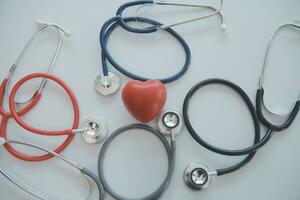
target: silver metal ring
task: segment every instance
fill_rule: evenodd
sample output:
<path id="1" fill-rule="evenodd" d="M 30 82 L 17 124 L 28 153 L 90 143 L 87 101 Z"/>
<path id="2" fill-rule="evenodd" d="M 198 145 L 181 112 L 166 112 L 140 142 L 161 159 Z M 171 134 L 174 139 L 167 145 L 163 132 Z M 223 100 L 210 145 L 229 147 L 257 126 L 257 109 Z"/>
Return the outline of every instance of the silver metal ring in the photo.
<path id="1" fill-rule="evenodd" d="M 106 125 L 102 122 L 97 121 L 94 119 L 87 119 L 82 123 L 81 128 L 83 131 L 81 132 L 81 136 L 86 143 L 93 144 L 99 143 L 105 139 L 108 131 Z"/>
<path id="2" fill-rule="evenodd" d="M 183 122 L 181 114 L 177 111 L 172 109 L 168 109 L 168 110 L 163 111 L 157 119 L 156 122 L 156 126 L 159 131 L 163 134 L 166 135 L 170 135 L 171 133 L 175 135 L 180 133 L 181 131 L 182 133 L 183 123 Z"/>
<path id="3" fill-rule="evenodd" d="M 120 79 L 115 73 L 109 72 L 108 71 L 108 76 L 104 76 L 103 74 L 98 75 L 96 78 L 94 83 L 96 91 L 105 96 L 111 95 L 112 94 L 116 92 L 120 87 Z"/>
<path id="4" fill-rule="evenodd" d="M 202 163 L 196 162 L 194 163 L 192 163 L 185 169 L 184 174 L 184 180 L 188 187 L 189 187 L 194 190 L 200 190 L 204 189 L 208 187 L 211 181 L 211 176 L 216 173 L 211 173 L 208 167 Z"/>

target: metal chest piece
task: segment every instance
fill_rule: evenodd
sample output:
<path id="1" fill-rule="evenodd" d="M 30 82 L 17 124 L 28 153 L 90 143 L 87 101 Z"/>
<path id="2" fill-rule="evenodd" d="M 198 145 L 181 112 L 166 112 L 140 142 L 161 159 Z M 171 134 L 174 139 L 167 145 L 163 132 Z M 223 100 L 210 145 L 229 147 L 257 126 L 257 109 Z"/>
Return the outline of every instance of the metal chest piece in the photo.
<path id="1" fill-rule="evenodd" d="M 108 76 L 104 76 L 103 74 L 98 75 L 95 80 L 95 87 L 96 91 L 105 96 L 111 95 L 112 94 L 116 92 L 120 87 L 120 79 L 115 73 L 109 72 L 108 71 Z"/>
<path id="2" fill-rule="evenodd" d="M 156 125 L 158 129 L 162 134 L 167 135 L 171 134 L 171 132 L 176 135 L 182 131 L 183 123 L 181 115 L 176 110 L 170 109 L 171 110 L 166 110 L 162 112 L 160 116 L 158 117 L 156 121 Z"/>
<path id="3" fill-rule="evenodd" d="M 193 163 L 192 163 L 185 169 L 184 176 L 184 180 L 188 187 L 189 187 L 194 190 L 200 190 L 204 189 L 208 187 L 211 181 L 211 176 L 215 175 L 217 173 L 215 172 L 210 172 L 209 168 L 205 165 L 201 163 L 197 162 Z"/>
<path id="4" fill-rule="evenodd" d="M 83 131 L 81 132 L 81 136 L 86 143 L 93 144 L 99 143 L 105 139 L 107 135 L 107 128 L 104 123 L 96 121 L 97 120 L 91 119 L 87 119 L 82 123 L 81 128 Z"/>

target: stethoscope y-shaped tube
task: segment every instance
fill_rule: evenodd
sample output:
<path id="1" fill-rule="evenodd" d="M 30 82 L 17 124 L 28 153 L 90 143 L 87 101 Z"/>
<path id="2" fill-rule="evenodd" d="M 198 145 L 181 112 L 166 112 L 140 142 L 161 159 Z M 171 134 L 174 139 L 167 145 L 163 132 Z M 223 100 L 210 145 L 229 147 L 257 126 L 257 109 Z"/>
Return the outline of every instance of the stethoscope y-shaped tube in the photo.
<path id="1" fill-rule="evenodd" d="M 136 33 L 149 33 L 157 31 L 159 29 L 163 29 L 165 30 L 175 26 L 184 24 L 204 19 L 209 18 L 216 15 L 220 15 L 221 20 L 222 24 L 222 28 L 226 29 L 226 26 L 223 14 L 222 15 L 221 10 L 223 6 L 223 0 L 220 1 L 220 4 L 218 8 L 215 8 L 211 6 L 198 4 L 191 4 L 178 1 L 170 0 L 142 0 L 140 1 L 135 1 L 123 4 L 123 5 L 119 7 L 116 14 L 119 18 L 118 19 L 120 24 L 125 30 Z M 213 10 L 214 12 L 210 14 L 185 20 L 180 21 L 175 23 L 167 24 L 158 24 L 151 27 L 143 28 L 144 29 L 136 28 L 132 27 L 127 24 L 123 17 L 123 12 L 128 8 L 133 6 L 144 5 L 155 5 L 153 4 L 164 5 L 181 6 L 190 7 L 207 8 L 205 9 Z M 139 18 L 136 18 L 136 21 L 140 21 Z"/>
<path id="2" fill-rule="evenodd" d="M 8 94 L 8 86 L 12 76 L 15 70 L 18 66 L 19 65 L 21 60 L 28 49 L 34 40 L 46 30 L 50 28 L 54 28 L 57 32 L 57 36 L 58 38 L 56 48 L 54 52 L 53 56 L 47 70 L 47 73 L 51 73 L 56 62 L 61 49 L 62 43 L 62 37 L 61 32 L 63 32 L 66 37 L 70 37 L 71 35 L 70 31 L 66 30 L 60 26 L 59 25 L 38 20 L 36 25 L 42 28 L 35 33 L 34 33 L 23 48 L 21 52 L 15 62 L 11 67 L 8 74 L 7 78 L 6 89 L 6 94 Z M 14 103 L 19 104 L 25 104 L 33 100 L 33 99 L 38 92 L 38 90 L 41 94 L 48 80 L 44 79 L 43 79 L 35 93 L 27 100 L 21 102 L 17 101 Z"/>
<path id="3" fill-rule="evenodd" d="M 47 149 L 38 145 L 12 140 L 5 140 L 4 138 L 0 138 L 2 144 L 16 144 L 31 147 L 45 152 L 61 160 L 80 171 L 82 173 L 81 174 L 85 175 L 93 180 L 96 185 L 98 189 L 99 195 L 99 200 L 104 200 L 104 191 L 99 178 L 98 176 L 88 169 L 79 165 L 79 164 L 74 162 L 55 152 Z M 8 173 L 4 170 L 0 168 L 0 173 L 15 185 L 24 191 L 37 198 L 43 200 L 50 200 L 50 198 L 47 198 L 41 195 L 34 192 L 25 186 L 21 184 L 14 179 L 8 175 Z"/>
<path id="4" fill-rule="evenodd" d="M 63 143 L 58 147 L 54 151 L 58 153 L 62 152 L 72 141 L 75 135 L 73 134 L 74 130 L 77 130 L 79 122 L 79 109 L 77 101 L 75 96 L 71 89 L 60 79 L 54 75 L 42 73 L 31 74 L 26 76 L 19 80 L 13 88 L 9 98 L 10 105 L 11 115 L 16 121 L 18 124 L 27 130 L 37 134 L 53 136 L 66 135 L 67 137 Z M 19 114 L 16 110 L 15 99 L 16 94 L 18 90 L 25 82 L 35 78 L 39 78 L 50 79 L 57 82 L 67 93 L 71 100 L 74 112 L 73 116 L 74 116 L 72 127 L 72 129 L 63 130 L 59 131 L 50 131 L 39 129 L 32 127 L 28 124 L 22 120 Z M 18 151 L 12 146 L 8 143 L 4 145 L 11 154 L 20 159 L 28 161 L 40 161 L 48 159 L 52 157 L 52 154 L 47 154 L 36 156 L 32 156 L 26 155 Z M 3 116 L 0 127 L 0 133 L 1 137 L 7 138 L 6 128 L 8 120 L 8 116 Z M 37 93 L 40 98 L 41 93 Z"/>
<path id="5" fill-rule="evenodd" d="M 293 122 L 295 119 L 299 110 L 300 102 L 300 95 L 299 97 L 295 103 L 292 109 L 289 113 L 285 114 L 277 113 L 271 110 L 265 105 L 263 97 L 264 93 L 263 83 L 268 59 L 270 53 L 270 49 L 275 38 L 279 31 L 285 28 L 292 28 L 298 30 L 296 31 L 300 31 L 300 26 L 299 24 L 291 23 L 287 23 L 289 24 L 284 24 L 278 27 L 272 35 L 267 47 L 263 64 L 261 75 L 259 79 L 259 89 L 257 90 L 256 99 L 257 114 L 261 122 L 268 128 L 274 131 L 281 131 L 288 128 Z M 271 122 L 264 116 L 263 112 L 263 108 L 271 114 L 274 115 L 283 117 L 287 116 L 287 120 L 283 123 L 279 125 L 277 125 Z"/>
<path id="6" fill-rule="evenodd" d="M 105 141 L 102 147 L 99 155 L 98 164 L 98 169 L 99 175 L 105 191 L 111 195 L 114 198 L 118 200 L 151 200 L 158 199 L 167 188 L 171 180 L 174 169 L 175 163 L 175 140 L 173 134 L 170 134 L 171 138 L 171 144 L 169 144 L 166 138 L 157 130 L 149 126 L 142 124 L 132 124 L 120 128 L 113 132 Z M 167 153 L 168 159 L 168 172 L 161 185 L 152 193 L 140 198 L 128 198 L 120 195 L 112 189 L 108 183 L 104 174 L 104 162 L 105 154 L 108 148 L 111 143 L 116 137 L 129 130 L 133 130 L 134 129 L 139 129 L 147 131 L 153 134 L 161 141 L 164 146 Z"/>

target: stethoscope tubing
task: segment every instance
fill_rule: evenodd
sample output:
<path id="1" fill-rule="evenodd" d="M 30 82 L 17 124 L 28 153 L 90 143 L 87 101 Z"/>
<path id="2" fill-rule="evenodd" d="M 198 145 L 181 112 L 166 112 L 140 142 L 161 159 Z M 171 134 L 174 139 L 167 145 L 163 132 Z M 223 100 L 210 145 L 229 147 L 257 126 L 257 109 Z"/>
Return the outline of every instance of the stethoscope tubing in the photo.
<path id="1" fill-rule="evenodd" d="M 11 114 L 10 112 L 6 112 L 3 107 L 3 101 L 5 94 L 6 84 L 7 86 L 8 80 L 6 79 L 4 79 L 1 84 L 0 87 L 0 114 L 4 117 L 11 118 Z M 31 101 L 23 108 L 19 111 L 17 111 L 17 113 L 19 116 L 23 116 L 24 115 L 28 112 L 37 104 L 41 97 L 41 94 L 39 93 L 37 93 Z"/>
<path id="2" fill-rule="evenodd" d="M 4 144 L 4 145 L 11 144 L 17 144 L 31 147 L 45 152 L 52 155 L 52 156 L 57 158 L 63 161 L 73 167 L 77 169 L 83 174 L 87 176 L 92 179 L 95 183 L 98 189 L 99 193 L 99 200 L 104 200 L 104 191 L 100 181 L 99 177 L 87 168 L 83 167 L 76 163 L 53 151 L 47 149 L 41 146 L 30 143 L 23 142 L 12 140 L 6 140 Z M 18 183 L 13 179 L 3 170 L 6 173 L 2 173 L 6 178 L 18 187 L 22 189 L 24 191 L 40 199 L 45 200 L 50 200 L 47 198 L 43 197 L 40 195 L 33 192 L 27 188 L 26 188 L 22 185 Z"/>
<path id="3" fill-rule="evenodd" d="M 105 141 L 101 149 L 98 160 L 98 171 L 100 179 L 105 191 L 111 195 L 114 198 L 118 200 L 151 200 L 159 198 L 166 189 L 170 183 L 173 174 L 175 163 L 175 140 L 171 138 L 171 145 L 167 140 L 160 132 L 153 128 L 147 125 L 143 124 L 132 124 L 120 128 L 114 131 Z M 155 191 L 143 197 L 137 198 L 128 198 L 120 195 L 111 188 L 106 179 L 104 174 L 104 162 L 105 154 L 109 146 L 114 139 L 126 131 L 133 129 L 140 129 L 145 130 L 151 133 L 157 137 L 162 143 L 166 151 L 168 158 L 168 170 L 167 174 L 162 183 Z"/>
<path id="4" fill-rule="evenodd" d="M 28 104 L 25 108 L 18 112 L 17 112 L 15 107 L 14 100 L 16 94 L 19 88 L 27 81 L 36 78 L 43 78 L 50 79 L 56 82 L 63 87 L 71 99 L 74 111 L 74 118 L 72 128 L 78 128 L 79 120 L 79 109 L 77 101 L 75 96 L 71 90 L 62 80 L 55 76 L 50 74 L 42 73 L 35 73 L 26 76 L 19 80 L 13 88 L 10 95 L 10 101 L 12 105 L 10 107 L 11 113 L 5 113 L 2 117 L 0 127 L 0 133 L 1 137 L 7 139 L 7 134 L 6 130 L 8 121 L 10 118 L 14 118 L 18 124 L 27 130 L 37 134 L 53 136 L 63 135 L 67 135 L 67 137 L 62 144 L 57 147 L 53 152 L 59 153 L 63 151 L 72 141 L 75 135 L 69 130 L 55 131 L 56 135 L 54 135 L 52 131 L 46 131 L 41 129 L 37 129 L 24 122 L 21 118 L 27 112 L 33 108 L 38 102 L 40 100 L 41 94 L 39 93 L 34 97 L 33 101 Z M 50 154 L 46 154 L 42 155 L 34 156 L 27 155 L 18 151 L 14 147 L 7 143 L 8 144 L 4 144 L 5 148 L 14 156 L 20 159 L 25 161 L 29 161 L 33 162 L 46 160 L 51 158 L 53 156 Z M 4 93 L 5 84 L 2 84 L 1 97 L 3 97 Z M 0 103 L 2 103 L 2 98 L 0 98 Z M 2 106 L 0 106 L 2 109 L 3 110 Z"/>
<path id="5" fill-rule="evenodd" d="M 275 131 L 279 132 L 284 130 L 290 127 L 297 116 L 299 110 L 300 102 L 299 100 L 296 102 L 286 121 L 279 125 L 274 124 L 267 119 L 264 115 L 263 110 L 263 100 L 264 90 L 265 89 L 261 88 L 257 90 L 256 99 L 256 109 L 258 117 L 262 124 L 269 129 Z"/>
<path id="6" fill-rule="evenodd" d="M 221 84 L 230 87 L 240 95 L 246 104 L 250 112 L 253 119 L 254 126 L 255 132 L 260 137 L 260 127 L 258 118 L 256 114 L 256 110 L 247 94 L 237 85 L 229 81 L 222 79 L 208 79 L 201 82 L 192 87 L 189 92 L 188 92 L 184 101 L 183 110 L 183 115 L 184 121 L 188 130 L 193 138 L 201 145 L 209 150 L 219 154 L 231 156 L 239 156 L 248 154 L 254 152 L 268 142 L 272 135 L 273 131 L 268 130 L 265 135 L 261 140 L 255 141 L 254 145 L 243 149 L 235 150 L 230 150 L 217 147 L 208 143 L 199 136 L 193 128 L 191 124 L 189 119 L 188 112 L 189 103 L 192 97 L 197 90 L 207 85 L 212 84 Z"/>
<path id="7" fill-rule="evenodd" d="M 261 74 L 259 80 L 259 87 L 256 94 L 256 100 L 257 114 L 259 119 L 264 126 L 274 131 L 279 132 L 284 130 L 290 127 L 295 119 L 298 113 L 300 104 L 300 98 L 298 98 L 293 107 L 290 113 L 285 114 L 287 115 L 278 114 L 273 112 L 268 108 L 267 107 L 264 102 L 264 89 L 263 84 L 265 76 L 267 66 L 267 62 L 269 57 L 271 47 L 274 40 L 277 35 L 280 31 L 281 30 L 285 28 L 291 28 L 300 31 L 300 25 L 295 23 L 285 23 L 287 24 L 283 24 L 276 29 L 271 36 L 267 46 L 263 63 Z M 263 109 L 264 109 L 270 113 L 270 114 L 282 117 L 287 117 L 287 118 L 283 123 L 279 124 L 275 124 L 270 121 L 266 118 L 264 114 Z"/>
<path id="8" fill-rule="evenodd" d="M 222 175 L 227 174 L 233 172 L 237 170 L 249 162 L 253 158 L 255 154 L 257 149 L 266 144 L 271 137 L 273 132 L 270 130 L 268 130 L 264 137 L 260 141 L 260 126 L 258 118 L 256 114 L 255 108 L 247 94 L 238 86 L 233 83 L 226 80 L 220 79 L 214 78 L 216 79 L 208 79 L 198 83 L 190 89 L 185 98 L 183 105 L 183 118 L 187 129 L 190 134 L 194 139 L 198 143 L 205 148 L 211 151 L 222 155 L 233 156 L 237 156 L 248 155 L 242 161 L 233 166 L 224 169 L 220 169 L 216 170 L 218 175 Z M 189 108 L 189 104 L 191 99 L 195 93 L 197 91 L 201 88 L 211 84 L 219 84 L 227 86 L 231 88 L 239 94 L 242 98 L 246 104 L 248 109 L 249 110 L 253 120 L 255 137 L 254 138 L 254 145 L 250 147 L 244 149 L 236 150 L 231 150 L 220 148 L 210 144 L 200 137 L 194 129 L 191 124 L 188 113 Z"/>
<path id="9" fill-rule="evenodd" d="M 75 95 L 69 87 L 65 84 L 63 80 L 51 74 L 43 73 L 35 73 L 26 76 L 21 79 L 16 83 L 11 92 L 9 98 L 9 105 L 11 113 L 12 116 L 19 125 L 25 129 L 31 132 L 42 135 L 54 136 L 65 135 L 72 135 L 73 133 L 72 129 L 76 129 L 78 128 L 79 120 L 79 107 Z M 60 85 L 66 92 L 70 98 L 73 108 L 74 111 L 73 116 L 73 124 L 71 129 L 62 130 L 56 131 L 50 131 L 33 127 L 31 126 L 20 118 L 20 117 L 17 113 L 14 101 L 18 90 L 23 84 L 30 80 L 34 79 L 36 78 L 46 78 L 54 81 Z"/>
<path id="10" fill-rule="evenodd" d="M 130 7 L 138 5 L 147 4 L 152 4 L 154 3 L 153 0 L 142 0 L 140 1 L 135 1 L 126 3 L 120 6 L 117 11 L 116 14 L 119 23 L 121 27 L 127 31 L 135 33 L 144 34 L 152 33 L 157 31 L 158 29 L 157 25 L 158 26 L 163 25 L 161 24 L 152 24 L 156 26 L 152 27 L 149 27 L 145 29 L 141 29 L 128 26 L 123 18 L 123 14 L 124 10 Z M 138 20 L 136 17 L 135 20 Z"/>
<path id="11" fill-rule="evenodd" d="M 142 77 L 132 73 L 128 71 L 116 62 L 110 53 L 107 47 L 108 40 L 111 34 L 116 27 L 120 25 L 119 22 L 119 18 L 118 16 L 110 19 L 104 23 L 100 31 L 99 39 L 101 47 L 102 68 L 104 76 L 108 76 L 108 68 L 107 64 L 106 59 L 110 62 L 111 65 L 121 73 L 130 78 L 136 80 L 145 81 L 150 79 L 148 78 Z M 180 43 L 184 50 L 186 55 L 186 59 L 184 64 L 182 68 L 175 74 L 167 78 L 157 79 L 159 80 L 163 83 L 168 83 L 176 80 L 183 76 L 188 69 L 190 64 L 191 54 L 189 47 L 183 38 L 177 33 L 172 29 L 170 29 L 172 28 L 164 30 L 168 33 L 169 33 Z M 137 19 L 142 22 L 151 24 L 156 25 L 161 25 L 160 23 L 151 19 L 144 18 L 138 17 L 131 17 L 127 18 L 123 18 L 123 21 L 127 22 L 136 21 Z"/>

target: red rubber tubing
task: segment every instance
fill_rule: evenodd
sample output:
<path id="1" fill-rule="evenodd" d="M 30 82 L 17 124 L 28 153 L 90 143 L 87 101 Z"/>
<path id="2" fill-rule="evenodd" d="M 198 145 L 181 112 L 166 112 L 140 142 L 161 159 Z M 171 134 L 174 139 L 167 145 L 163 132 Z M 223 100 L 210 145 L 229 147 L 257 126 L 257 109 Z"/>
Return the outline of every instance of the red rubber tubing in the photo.
<path id="1" fill-rule="evenodd" d="M 3 117 L 4 115 L 7 116 L 9 119 L 11 116 L 12 115 L 8 112 L 5 112 L 4 108 L 2 107 L 3 103 L 3 99 L 5 95 L 5 90 L 8 80 L 9 79 L 4 79 L 1 84 L 0 87 L 0 113 Z M 24 115 L 29 111 L 37 104 L 41 97 L 41 95 L 40 93 L 36 93 L 34 96 L 33 100 L 20 111 L 17 112 L 19 116 L 23 116 Z"/>
<path id="2" fill-rule="evenodd" d="M 10 154 L 11 154 L 17 158 L 26 161 L 34 162 L 47 160 L 53 157 L 53 155 L 49 153 L 37 156 L 33 156 L 27 155 L 18 151 L 12 146 L 11 145 L 6 143 L 4 146 Z M 0 134 L 3 138 L 7 139 L 7 135 L 6 131 L 7 125 L 9 119 L 7 116 L 3 116 L 1 121 L 0 128 Z M 53 151 L 60 154 L 72 141 L 75 135 L 73 134 L 71 135 L 69 135 L 63 143 L 58 147 Z"/>
<path id="3" fill-rule="evenodd" d="M 9 97 L 9 106 L 11 113 L 11 115 L 20 126 L 29 131 L 37 134 L 44 135 L 52 136 L 65 135 L 73 135 L 73 134 L 72 130 L 78 128 L 79 118 L 79 107 L 75 96 L 71 89 L 64 83 L 64 81 L 57 77 L 53 75 L 45 73 L 35 73 L 28 75 L 19 80 L 15 85 L 12 90 Z M 44 78 L 52 80 L 59 84 L 67 93 L 69 96 L 71 100 L 74 112 L 74 117 L 72 129 L 60 130 L 56 130 L 52 131 L 36 128 L 31 126 L 27 123 L 21 119 L 21 118 L 18 114 L 15 107 L 15 97 L 18 90 L 24 83 L 30 80 L 36 78 Z"/>
<path id="4" fill-rule="evenodd" d="M 60 79 L 54 76 L 49 74 L 37 73 L 26 76 L 16 83 L 16 85 L 11 92 L 15 91 L 15 95 L 17 91 L 26 81 L 36 78 L 47 78 L 52 80 L 56 82 L 62 86 L 67 92 L 71 99 L 73 105 L 74 111 L 74 119 L 72 128 L 74 129 L 78 128 L 79 118 L 79 109 L 77 101 L 75 96 L 69 87 Z M 0 105 L 0 110 L 2 112 L 3 110 L 2 118 L 0 126 L 0 133 L 1 137 L 7 139 L 7 135 L 6 131 L 7 125 L 9 118 L 16 116 L 17 118 L 21 118 L 19 116 L 23 115 L 32 109 L 38 102 L 40 100 L 41 94 L 37 93 L 34 98 L 32 102 L 31 102 L 24 108 L 20 112 L 16 112 L 14 104 L 14 99 L 12 99 L 13 103 L 13 108 L 14 114 L 5 113 L 3 108 Z M 4 144 L 5 148 L 14 156 L 22 160 L 35 162 L 36 161 L 41 161 L 49 159 L 53 157 L 51 154 L 46 154 L 38 156 L 31 156 L 21 153 L 13 148 L 10 144 Z M 75 135 L 73 134 L 69 134 L 65 141 L 58 147 L 53 151 L 57 153 L 61 153 L 72 141 Z M 6 84 L 8 80 L 4 80 L 0 87 L 0 104 L 2 105 L 3 98 Z M 19 87 L 16 87 L 18 83 Z"/>

